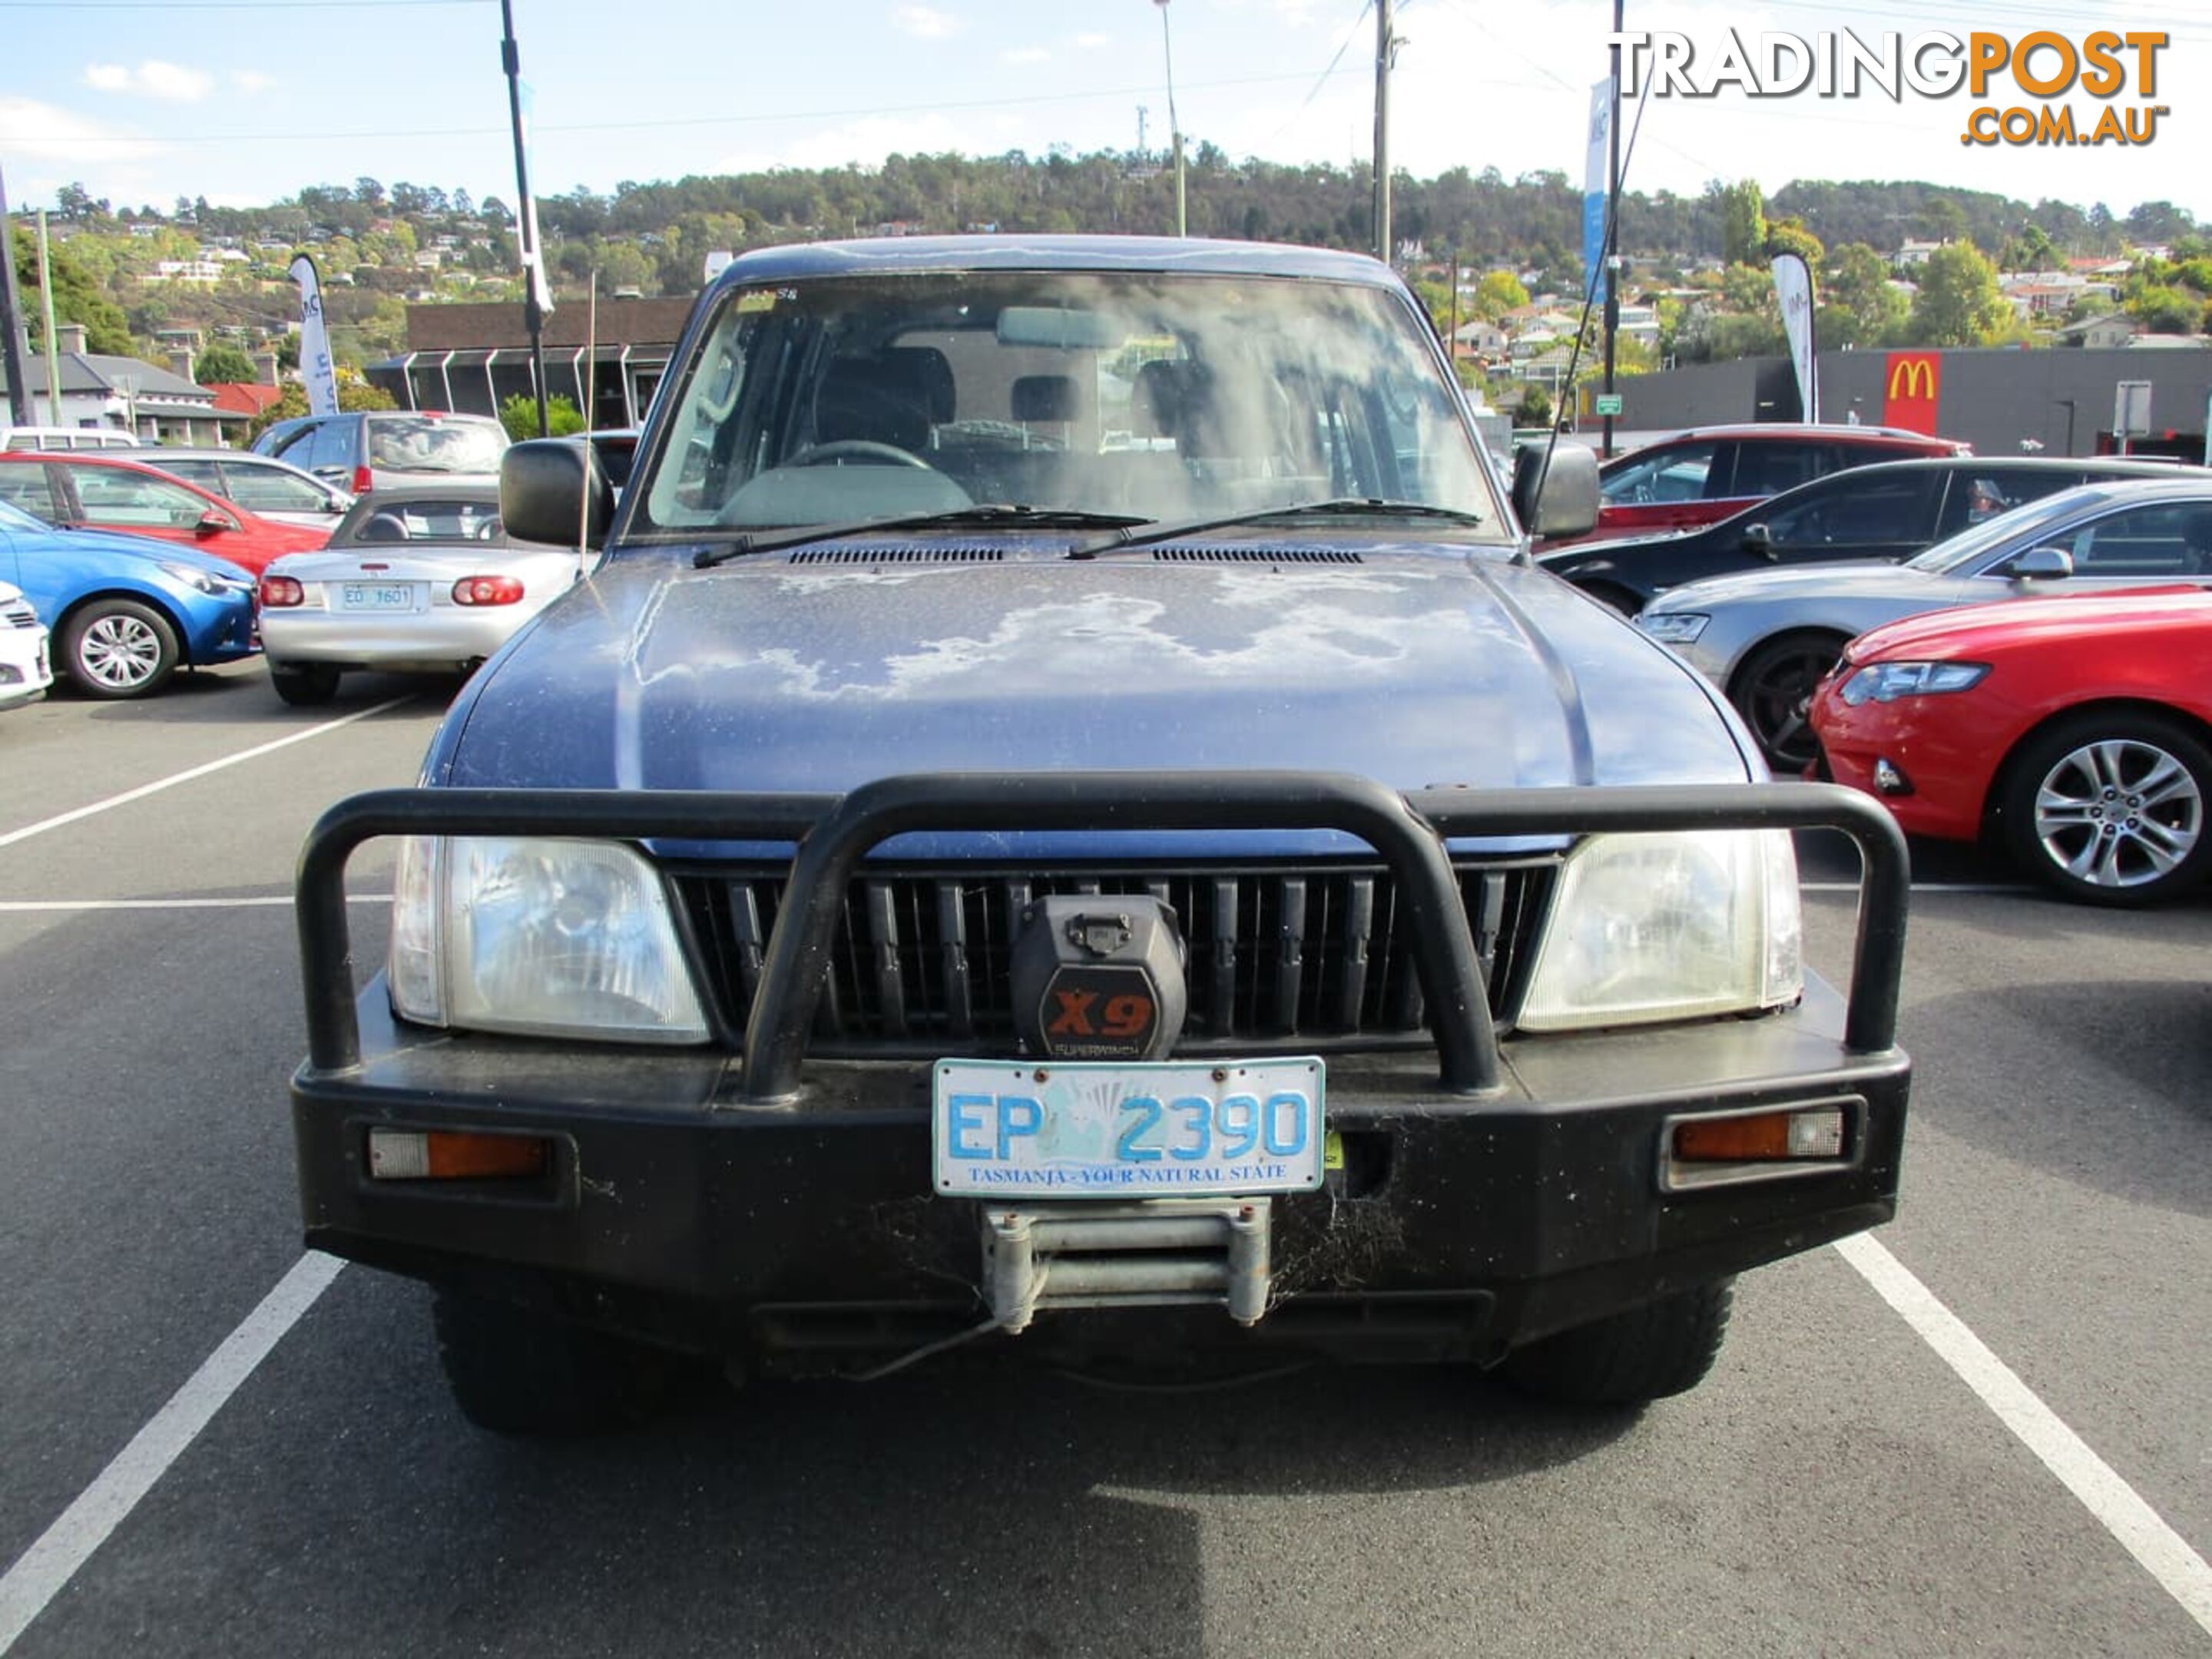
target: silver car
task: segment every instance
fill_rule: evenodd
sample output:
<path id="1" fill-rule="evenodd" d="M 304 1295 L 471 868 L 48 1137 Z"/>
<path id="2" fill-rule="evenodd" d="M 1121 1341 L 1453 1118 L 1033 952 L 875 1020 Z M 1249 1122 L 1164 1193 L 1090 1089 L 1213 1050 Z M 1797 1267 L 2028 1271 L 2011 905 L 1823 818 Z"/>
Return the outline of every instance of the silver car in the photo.
<path id="1" fill-rule="evenodd" d="M 437 411 L 392 410 L 300 417 L 274 422 L 254 441 L 253 452 L 278 458 L 358 495 L 400 484 L 450 481 L 495 484 L 508 437 L 500 421 L 489 416 Z"/>
<path id="2" fill-rule="evenodd" d="M 331 531 L 356 499 L 351 493 L 285 462 L 247 451 L 163 447 L 147 448 L 130 457 L 232 501 L 262 519 Z"/>
<path id="3" fill-rule="evenodd" d="M 1846 641 L 1877 625 L 1929 611 L 1991 600 L 2212 579 L 2212 474 L 2195 470 L 2170 480 L 2100 483 L 2061 492 L 1983 522 L 1899 565 L 1836 562 L 1759 571 L 1687 582 L 1662 593 L 1633 619 L 1638 628 L 1676 650 L 1721 689 L 1741 714 L 1777 773 L 1801 772 L 1815 753 L 1805 713 L 1813 690 L 1834 666 Z"/>
<path id="4" fill-rule="evenodd" d="M 325 549 L 285 556 L 270 564 L 260 584 L 262 641 L 275 691 L 288 704 L 309 705 L 329 702 L 347 670 L 449 673 L 469 669 L 499 648 L 532 617 L 574 584 L 597 556 L 540 544 L 508 541 L 501 525 L 497 487 L 477 484 L 382 489 L 358 500 Z"/>

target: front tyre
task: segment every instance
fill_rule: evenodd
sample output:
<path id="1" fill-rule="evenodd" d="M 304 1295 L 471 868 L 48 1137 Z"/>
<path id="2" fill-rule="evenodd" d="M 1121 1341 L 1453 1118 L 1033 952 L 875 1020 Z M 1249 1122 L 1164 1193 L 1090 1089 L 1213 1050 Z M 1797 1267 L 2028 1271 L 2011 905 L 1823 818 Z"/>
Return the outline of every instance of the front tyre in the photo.
<path id="1" fill-rule="evenodd" d="M 288 705 L 300 707 L 327 704 L 335 696 L 339 685 L 340 670 L 326 665 L 300 665 L 270 663 L 271 684 L 279 698 Z"/>
<path id="2" fill-rule="evenodd" d="M 2000 807 L 2003 834 L 2015 859 L 2038 878 L 2069 899 L 2109 906 L 2136 907 L 2158 902 L 2201 884 L 2212 861 L 2212 841 L 2206 836 L 2206 802 L 2212 798 L 2212 749 L 2182 723 L 2153 711 L 2119 709 L 2087 713 L 2057 723 L 2033 737 L 2017 752 L 2007 772 Z"/>
<path id="3" fill-rule="evenodd" d="M 1513 1352 L 1499 1366 L 1499 1376 L 1525 1395 L 1557 1402 L 1586 1406 L 1638 1405 L 1686 1391 L 1707 1376 L 1720 1350 L 1732 1310 L 1733 1279 L 1725 1279 L 1568 1329 Z"/>
<path id="4" fill-rule="evenodd" d="M 1743 716 L 1768 763 L 1778 777 L 1799 775 L 1815 757 L 1816 744 L 1808 715 L 1814 690 L 1840 659 L 1843 641 L 1829 634 L 1800 633 L 1777 636 L 1757 647 L 1746 659 L 1732 685 L 1731 701 Z"/>
<path id="5" fill-rule="evenodd" d="M 92 600 L 70 615 L 62 631 L 62 658 L 73 680 L 88 696 L 112 700 L 145 696 L 159 690 L 172 676 L 179 660 L 178 636 L 161 612 L 137 601 L 112 598 Z"/>
<path id="6" fill-rule="evenodd" d="M 575 1437 L 632 1425 L 649 1419 L 660 1405 L 677 1363 L 672 1355 L 507 1304 L 441 1291 L 435 1297 L 432 1310 L 441 1361 L 453 1401 L 471 1423 L 491 1432 L 524 1437 Z"/>

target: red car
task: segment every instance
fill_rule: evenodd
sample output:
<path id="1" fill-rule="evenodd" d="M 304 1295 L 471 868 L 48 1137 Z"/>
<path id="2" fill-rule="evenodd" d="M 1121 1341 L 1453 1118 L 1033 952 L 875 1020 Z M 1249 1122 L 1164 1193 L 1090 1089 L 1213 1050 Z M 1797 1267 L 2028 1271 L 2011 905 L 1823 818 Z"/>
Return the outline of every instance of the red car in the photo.
<path id="1" fill-rule="evenodd" d="M 2212 592 L 2179 586 L 1996 603 L 1925 614 L 1874 629 L 1854 641 L 1812 699 L 1811 718 L 1830 776 L 1876 795 L 1908 833 L 1961 842 L 1992 836 L 2039 878 L 2070 898 L 2110 905 L 2146 905 L 2196 887 L 2212 865 L 2205 811 L 2212 797 Z"/>
<path id="2" fill-rule="evenodd" d="M 258 577 L 271 561 L 286 553 L 319 549 L 326 544 L 331 530 L 289 525 L 266 519 L 142 461 L 88 453 L 0 452 L 0 498 L 58 527 L 87 527 L 143 535 L 179 543 L 237 564 Z M 150 460 L 161 453 L 150 448 L 143 453 Z"/>
<path id="3" fill-rule="evenodd" d="M 1730 516 L 1759 500 L 1826 474 L 1874 462 L 1972 453 L 1969 445 L 1898 428 L 1765 422 L 1696 428 L 1601 463 L 1599 525 L 1586 537 L 1549 543 L 1550 549 L 1637 533 L 1702 526 Z"/>

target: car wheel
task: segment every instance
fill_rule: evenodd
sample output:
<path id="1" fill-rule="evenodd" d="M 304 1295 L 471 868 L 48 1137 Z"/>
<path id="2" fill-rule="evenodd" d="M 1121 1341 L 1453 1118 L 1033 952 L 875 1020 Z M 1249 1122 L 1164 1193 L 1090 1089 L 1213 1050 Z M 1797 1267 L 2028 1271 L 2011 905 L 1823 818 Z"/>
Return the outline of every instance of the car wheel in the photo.
<path id="1" fill-rule="evenodd" d="M 1762 643 L 1745 660 L 1734 682 L 1730 699 L 1744 718 L 1771 768 L 1779 775 L 1795 776 L 1814 760 L 1817 748 L 1808 717 L 1813 691 L 1839 660 L 1844 641 L 1830 634 L 1784 635 Z"/>
<path id="2" fill-rule="evenodd" d="M 2212 860 L 2212 840 L 2206 837 L 2206 803 L 2212 799 L 2212 750 L 2180 723 L 2153 713 L 2118 710 L 2076 716 L 2045 729 L 2019 750 L 2007 769 L 2000 809 L 2004 834 L 2016 859 L 2041 880 L 2069 898 L 2115 907 L 2154 903 L 2201 884 Z"/>
<path id="3" fill-rule="evenodd" d="M 1636 1405 L 1686 1391 L 1707 1376 L 1720 1350 L 1732 1310 L 1733 1279 L 1724 1279 L 1566 1330 L 1513 1352 L 1501 1364 L 1498 1374 L 1518 1390 L 1535 1397 L 1575 1405 Z"/>
<path id="4" fill-rule="evenodd" d="M 87 695 L 106 699 L 141 697 L 159 690 L 174 672 L 179 654 L 177 635 L 167 618 L 149 605 L 125 599 L 101 599 L 88 603 L 72 613 L 63 629 L 63 658 L 73 679 Z"/>
<path id="5" fill-rule="evenodd" d="M 331 702 L 339 685 L 340 670 L 325 665 L 283 665 L 270 663 L 271 684 L 279 698 L 290 706 L 317 706 Z"/>
<path id="6" fill-rule="evenodd" d="M 441 1291 L 434 1297 L 433 1317 L 441 1361 L 453 1398 L 468 1420 L 481 1429 L 517 1437 L 573 1437 L 629 1426 L 648 1419 L 659 1407 L 677 1365 L 676 1356 L 502 1303 Z"/>

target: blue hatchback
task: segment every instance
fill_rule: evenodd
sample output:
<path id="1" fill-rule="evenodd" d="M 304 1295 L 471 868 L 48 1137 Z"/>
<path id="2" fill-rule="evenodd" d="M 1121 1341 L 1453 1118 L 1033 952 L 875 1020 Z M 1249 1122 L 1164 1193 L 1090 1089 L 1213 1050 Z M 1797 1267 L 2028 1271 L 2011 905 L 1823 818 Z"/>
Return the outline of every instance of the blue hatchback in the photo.
<path id="1" fill-rule="evenodd" d="M 0 579 L 18 585 L 53 633 L 55 666 L 88 696 L 110 699 L 143 696 L 161 690 L 179 666 L 204 666 L 237 659 L 258 651 L 253 580 L 238 565 L 187 548 L 125 534 L 53 528 L 8 503 L 0 502 Z"/>

